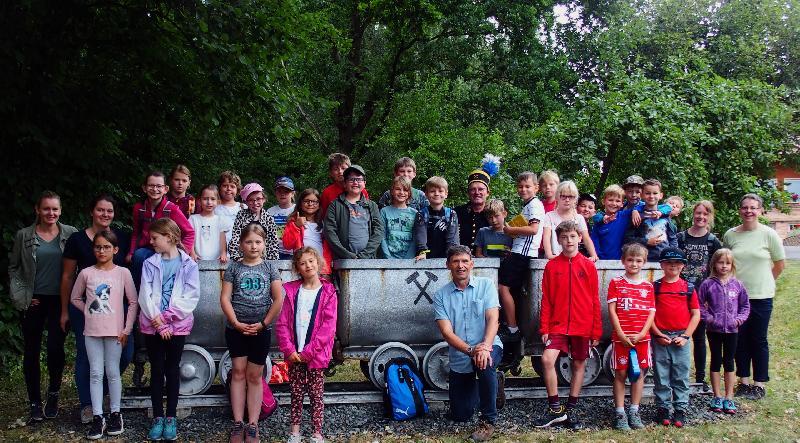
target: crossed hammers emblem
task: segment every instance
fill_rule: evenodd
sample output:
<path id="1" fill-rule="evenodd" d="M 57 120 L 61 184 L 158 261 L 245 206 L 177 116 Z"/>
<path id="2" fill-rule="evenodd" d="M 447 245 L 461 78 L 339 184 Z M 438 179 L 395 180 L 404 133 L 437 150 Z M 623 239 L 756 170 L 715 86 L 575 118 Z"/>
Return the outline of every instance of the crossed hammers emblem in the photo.
<path id="1" fill-rule="evenodd" d="M 426 298 L 430 305 L 434 302 L 429 294 L 428 295 L 427 289 L 432 281 L 433 282 L 438 281 L 438 277 L 433 273 L 428 271 L 424 271 L 425 276 L 427 276 L 427 280 L 424 285 L 419 283 L 418 278 L 421 274 L 417 270 L 405 279 L 408 284 L 414 283 L 420 291 L 414 302 L 415 306 L 420 301 L 423 296 Z"/>

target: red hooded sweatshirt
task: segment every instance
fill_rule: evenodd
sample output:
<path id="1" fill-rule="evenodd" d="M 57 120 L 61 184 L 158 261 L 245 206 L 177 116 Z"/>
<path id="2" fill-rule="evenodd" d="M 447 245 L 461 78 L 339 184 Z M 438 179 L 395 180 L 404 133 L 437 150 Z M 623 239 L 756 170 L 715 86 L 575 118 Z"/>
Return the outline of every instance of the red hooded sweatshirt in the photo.
<path id="1" fill-rule="evenodd" d="M 563 253 L 549 261 L 545 267 L 542 283 L 542 298 L 540 316 L 540 334 L 560 334 L 585 337 L 600 340 L 602 333 L 602 325 L 597 272 L 593 262 L 581 254 L 568 258 Z"/>

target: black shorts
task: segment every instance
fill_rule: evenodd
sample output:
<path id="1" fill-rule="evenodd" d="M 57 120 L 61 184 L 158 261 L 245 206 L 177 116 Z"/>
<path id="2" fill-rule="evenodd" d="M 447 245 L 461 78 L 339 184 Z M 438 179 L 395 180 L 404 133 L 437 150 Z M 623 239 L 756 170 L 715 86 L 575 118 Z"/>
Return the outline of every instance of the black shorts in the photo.
<path id="1" fill-rule="evenodd" d="M 522 288 L 526 282 L 529 271 L 529 265 L 531 258 L 517 253 L 511 253 L 501 262 L 498 274 L 498 284 L 513 288 Z"/>
<path id="2" fill-rule="evenodd" d="M 226 342 L 231 358 L 244 357 L 246 356 L 249 362 L 259 365 L 264 365 L 269 352 L 271 341 L 271 329 L 266 329 L 261 331 L 256 335 L 245 335 L 234 329 L 227 327 L 225 329 L 225 336 Z"/>

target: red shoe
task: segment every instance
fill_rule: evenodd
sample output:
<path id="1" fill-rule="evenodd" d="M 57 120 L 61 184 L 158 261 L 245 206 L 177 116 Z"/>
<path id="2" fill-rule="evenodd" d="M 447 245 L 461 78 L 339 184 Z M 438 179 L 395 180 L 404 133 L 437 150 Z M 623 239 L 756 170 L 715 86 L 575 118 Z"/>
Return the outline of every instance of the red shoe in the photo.
<path id="1" fill-rule="evenodd" d="M 682 428 L 683 427 L 685 422 L 686 422 L 685 412 L 681 410 L 676 410 L 674 414 L 673 423 L 674 426 L 678 428 Z"/>
<path id="2" fill-rule="evenodd" d="M 659 408 L 657 412 L 657 417 L 656 421 L 664 426 L 669 426 L 672 424 L 670 412 L 667 408 Z"/>

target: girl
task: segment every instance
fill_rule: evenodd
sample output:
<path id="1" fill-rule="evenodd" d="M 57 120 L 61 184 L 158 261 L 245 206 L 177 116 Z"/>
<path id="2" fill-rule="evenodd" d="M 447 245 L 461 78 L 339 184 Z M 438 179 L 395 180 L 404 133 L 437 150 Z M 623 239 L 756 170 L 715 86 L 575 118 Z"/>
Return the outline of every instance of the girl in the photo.
<path id="1" fill-rule="evenodd" d="M 398 176 L 393 179 L 391 190 L 392 204 L 381 209 L 380 212 L 385 229 L 385 236 L 381 243 L 381 250 L 383 258 L 407 259 L 411 258 L 424 259 L 427 252 L 424 246 L 427 242 L 427 229 L 418 211 L 406 205 L 411 195 L 411 183 L 409 179 L 403 176 Z"/>
<path id="2" fill-rule="evenodd" d="M 215 207 L 214 213 L 223 217 L 227 222 L 229 226 L 233 226 L 236 216 L 241 209 L 245 209 L 248 207 L 243 203 L 237 202 L 236 197 L 241 190 L 242 186 L 240 177 L 232 171 L 225 171 L 221 173 L 218 182 L 218 186 L 220 198 L 220 204 Z M 226 232 L 226 242 L 230 243 L 232 233 L 230 230 Z"/>
<path id="3" fill-rule="evenodd" d="M 98 231 L 93 240 L 93 247 L 96 264 L 82 270 L 78 276 L 71 293 L 71 303 L 84 315 L 84 342 L 90 369 L 90 390 L 93 419 L 92 424 L 86 435 L 89 440 L 100 439 L 106 429 L 106 423 L 103 417 L 103 386 L 104 368 L 108 383 L 111 413 L 108 420 L 107 433 L 112 436 L 121 434 L 124 430 L 123 420 L 120 411 L 122 385 L 120 373 L 120 363 L 122 352 L 131 333 L 136 316 L 137 304 L 136 290 L 129 269 L 115 265 L 113 261 L 115 255 L 119 252 L 117 236 L 110 230 Z M 123 296 L 128 300 L 127 314 L 123 307 Z"/>
<path id="4" fill-rule="evenodd" d="M 555 195 L 558 202 L 556 209 L 545 214 L 542 243 L 547 259 L 553 259 L 561 253 L 562 248 L 555 233 L 556 228 L 562 221 L 572 220 L 578 225 L 582 243 L 589 254 L 589 259 L 596 262 L 598 258 L 584 217 L 577 213 L 575 208 L 575 204 L 578 197 L 578 191 L 574 182 L 570 181 L 560 182 L 556 189 Z"/>
<path id="5" fill-rule="evenodd" d="M 555 171 L 549 170 L 544 170 L 539 177 L 539 189 L 542 195 L 541 200 L 546 213 L 554 210 L 558 202 L 555 194 L 560 180 L 558 175 Z"/>
<path id="6" fill-rule="evenodd" d="M 276 179 L 274 188 L 276 197 L 278 204 L 269 208 L 267 212 L 274 219 L 277 229 L 277 236 L 279 244 L 279 258 L 282 260 L 291 260 L 292 256 L 292 251 L 285 248 L 282 241 L 286 226 L 290 215 L 295 212 L 295 190 L 293 181 L 289 177 L 283 176 Z"/>
<path id="7" fill-rule="evenodd" d="M 324 377 L 323 372 L 328 366 L 331 356 L 336 327 L 338 298 L 335 287 L 329 281 L 319 278 L 319 267 L 322 261 L 318 251 L 311 247 L 304 247 L 295 251 L 292 262 L 294 271 L 302 278 L 283 284 L 286 294 L 285 304 L 276 325 L 276 333 L 281 351 L 289 363 L 291 394 L 291 426 L 290 443 L 297 443 L 301 441 L 300 428 L 304 395 L 308 393 L 311 404 L 313 429 L 312 442 L 324 442 L 322 431 L 324 405 L 323 400 Z"/>
<path id="8" fill-rule="evenodd" d="M 195 234 L 191 225 L 179 207 L 165 198 L 170 186 L 166 186 L 165 175 L 160 171 L 152 171 L 145 178 L 145 182 L 141 189 L 146 195 L 145 201 L 134 204 L 133 213 L 133 230 L 126 262 L 132 264 L 131 270 L 134 281 L 138 288 L 140 284 L 140 278 L 144 261 L 155 253 L 149 237 L 150 224 L 161 218 L 171 218 L 179 228 L 180 239 L 185 250 L 191 251 L 194 242 Z"/>
<path id="9" fill-rule="evenodd" d="M 29 400 L 31 421 L 41 421 L 45 418 L 55 418 L 58 413 L 58 400 L 65 360 L 64 345 L 66 334 L 60 323 L 62 316 L 59 287 L 62 270 L 62 254 L 68 238 L 76 231 L 74 227 L 60 223 L 61 205 L 60 197 L 52 191 L 43 191 L 35 206 L 36 220 L 34 224 L 18 231 L 15 237 L 12 251 L 9 257 L 10 296 L 15 307 L 23 311 L 21 325 L 24 344 L 23 371 Z M 48 331 L 46 352 L 49 381 L 47 400 L 43 413 L 40 386 L 40 359 L 42 335 L 45 327 Z"/>
<path id="10" fill-rule="evenodd" d="M 230 436 L 232 442 L 241 442 L 245 426 L 243 422 L 245 405 L 248 413 L 248 423 L 246 427 L 246 442 L 258 441 L 258 421 L 262 400 L 262 372 L 269 350 L 271 338 L 270 324 L 279 314 L 283 300 L 283 294 L 279 271 L 273 263 L 265 261 L 263 257 L 267 232 L 259 223 L 251 223 L 242 229 L 239 243 L 243 257 L 241 261 L 232 262 L 225 271 L 220 298 L 221 307 L 226 319 L 225 337 L 232 361 L 230 394 L 234 420 Z"/>
<path id="11" fill-rule="evenodd" d="M 320 263 L 322 275 L 331 275 L 332 254 L 327 243 L 322 234 L 322 215 L 320 210 L 320 193 L 315 189 L 310 188 L 305 190 L 300 194 L 299 203 L 286 226 L 283 237 L 284 248 L 288 250 L 295 250 L 307 246 L 314 248 L 325 259 Z"/>
<path id="12" fill-rule="evenodd" d="M 179 364 L 186 336 L 191 332 L 193 324 L 193 312 L 199 301 L 199 275 L 198 266 L 185 251 L 181 241 L 181 232 L 177 224 L 169 219 L 163 218 L 155 221 L 149 225 L 149 239 L 155 253 L 144 262 L 139 300 L 140 315 L 139 320 L 140 330 L 144 338 L 151 369 L 151 397 L 154 420 L 149 435 L 149 440 L 177 440 L 177 427 L 176 414 L 179 386 Z M 166 417 L 162 403 L 162 392 L 166 375 L 167 402 Z"/>
<path id="13" fill-rule="evenodd" d="M 169 191 L 167 194 L 167 199 L 178 206 L 187 219 L 195 212 L 196 204 L 196 200 L 194 196 L 188 193 L 189 188 L 191 184 L 191 174 L 189 168 L 182 164 L 178 164 L 171 170 L 169 175 L 170 185 Z"/>
<path id="14" fill-rule="evenodd" d="M 244 187 L 240 193 L 241 199 L 247 203 L 247 210 L 239 211 L 233 224 L 232 235 L 228 245 L 228 252 L 230 255 L 230 259 L 235 261 L 240 260 L 243 256 L 239 241 L 244 228 L 253 222 L 259 223 L 264 229 L 266 233 L 265 244 L 263 251 L 263 259 L 268 260 L 279 260 L 277 233 L 277 228 L 273 218 L 267 212 L 263 207 L 266 199 L 263 191 L 263 187 L 257 183 L 250 183 Z"/>
<path id="15" fill-rule="evenodd" d="M 191 252 L 191 257 L 195 260 L 218 260 L 224 264 L 228 261 L 227 253 L 226 232 L 230 231 L 231 227 L 224 218 L 214 213 L 220 196 L 216 185 L 211 184 L 203 188 L 200 194 L 201 213 L 190 215 L 189 220 L 195 232 L 195 242 Z"/>
<path id="16" fill-rule="evenodd" d="M 700 285 L 699 300 L 702 319 L 705 321 L 711 355 L 710 373 L 714 398 L 710 401 L 710 409 L 715 412 L 736 413 L 736 407 L 733 400 L 736 377 L 734 370 L 734 358 L 739 328 L 749 316 L 750 308 L 749 297 L 744 285 L 734 277 L 736 269 L 731 249 L 721 248 L 714 253 L 710 262 L 711 276 Z M 724 366 L 725 395 L 723 399 L 720 389 L 720 366 Z"/>

